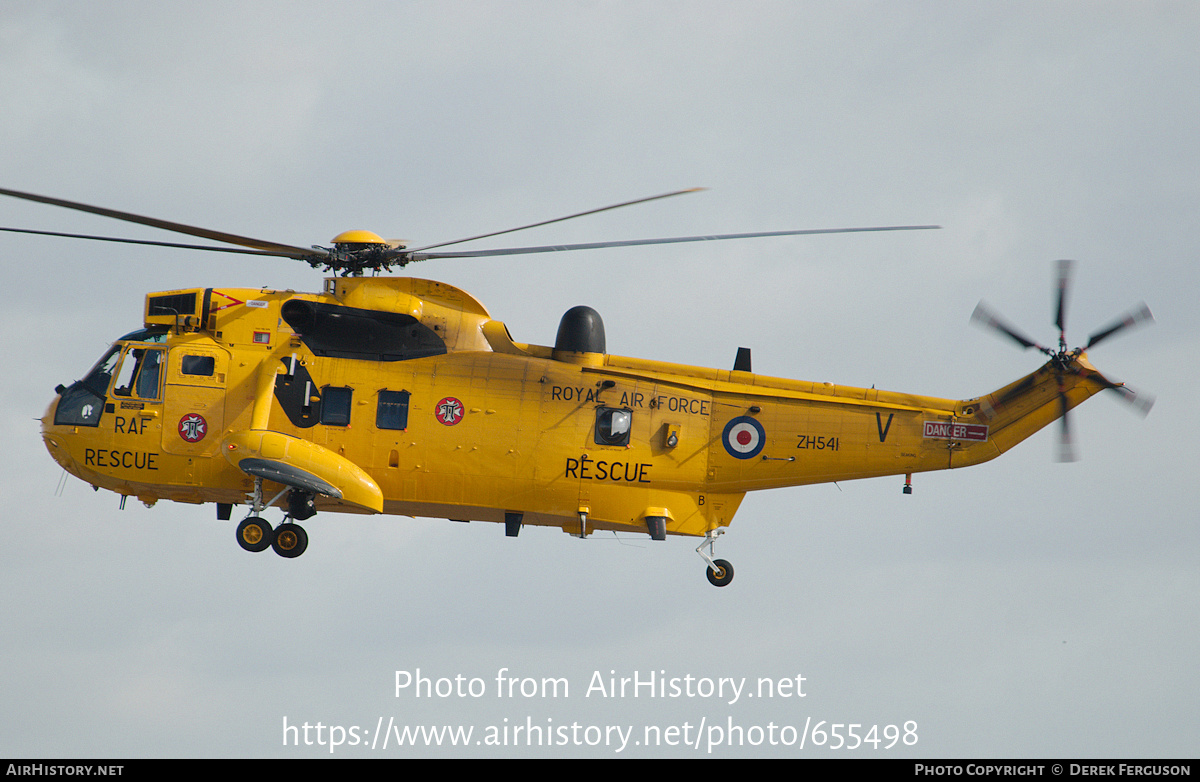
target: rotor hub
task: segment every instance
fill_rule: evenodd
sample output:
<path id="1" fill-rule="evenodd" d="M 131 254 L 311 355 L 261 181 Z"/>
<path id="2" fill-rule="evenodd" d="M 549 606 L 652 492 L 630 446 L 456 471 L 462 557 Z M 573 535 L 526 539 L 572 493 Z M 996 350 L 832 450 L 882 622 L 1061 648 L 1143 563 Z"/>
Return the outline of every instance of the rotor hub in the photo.
<path id="1" fill-rule="evenodd" d="M 388 243 L 378 235 L 370 231 L 358 229 L 341 232 L 330 241 L 335 245 L 340 248 L 347 245 L 354 249 L 360 249 L 365 245 L 385 245 Z"/>

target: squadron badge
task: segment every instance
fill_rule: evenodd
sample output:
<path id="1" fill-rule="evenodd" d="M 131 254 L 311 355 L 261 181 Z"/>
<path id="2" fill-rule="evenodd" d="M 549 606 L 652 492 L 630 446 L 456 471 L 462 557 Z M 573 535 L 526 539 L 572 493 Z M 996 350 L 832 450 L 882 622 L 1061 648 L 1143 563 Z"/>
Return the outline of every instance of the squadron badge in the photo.
<path id="1" fill-rule="evenodd" d="M 448 426 L 452 426 L 458 423 L 462 420 L 465 410 L 462 402 L 456 398 L 452 397 L 445 397 L 438 402 L 434 410 L 434 414 L 438 421 L 443 424 Z"/>
<path id="2" fill-rule="evenodd" d="M 201 441 L 205 436 L 207 432 L 207 424 L 204 418 L 198 414 L 190 413 L 181 418 L 178 425 L 178 431 L 181 438 L 190 443 L 195 443 Z"/>

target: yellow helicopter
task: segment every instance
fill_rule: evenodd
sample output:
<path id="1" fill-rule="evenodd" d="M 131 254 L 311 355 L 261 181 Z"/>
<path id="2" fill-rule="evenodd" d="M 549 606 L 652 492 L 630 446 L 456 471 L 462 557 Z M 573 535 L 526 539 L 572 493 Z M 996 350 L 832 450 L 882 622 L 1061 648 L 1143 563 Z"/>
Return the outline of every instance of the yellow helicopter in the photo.
<path id="1" fill-rule="evenodd" d="M 1144 303 L 1092 335 L 1084 348 L 1067 348 L 1065 308 L 1073 264 L 1058 262 L 1057 348 L 1043 347 L 979 304 L 972 319 L 1049 358 L 1038 370 L 982 397 L 956 400 L 761 376 L 752 373 L 750 351 L 740 347 L 731 369 L 711 369 L 610 355 L 599 313 L 581 305 L 564 314 L 553 346 L 521 343 L 470 294 L 445 283 L 406 277 L 368 276 L 424 260 L 773 236 L 932 229 L 938 226 L 899 226 L 765 232 L 454 252 L 429 250 L 685 193 L 678 191 L 452 242 L 410 249 L 363 230 L 335 236 L 331 246 L 306 249 L 28 193 L 0 189 L 0 194 L 223 242 L 231 248 L 6 228 L 2 231 L 296 258 L 331 272 L 321 293 L 211 287 L 148 293 L 141 328 L 118 339 L 82 379 L 59 388 L 41 422 L 49 454 L 68 472 L 90 484 L 152 505 L 159 500 L 216 504 L 218 520 L 230 520 L 235 504 L 250 509 L 235 531 L 242 548 L 297 558 L 309 545 L 303 522 L 319 511 L 389 514 L 500 522 L 512 538 L 526 525 L 555 526 L 582 538 L 598 530 L 696 537 L 712 585 L 730 584 L 734 568 L 713 550 L 748 491 L 901 474 L 910 494 L 912 473 L 970 466 L 993 458 L 1060 418 L 1063 459 L 1071 459 L 1068 411 L 1102 389 L 1114 390 L 1145 414 L 1153 400 L 1101 375 L 1084 352 L 1121 330 L 1153 319 Z M 275 528 L 260 514 L 277 506 L 286 514 Z"/>

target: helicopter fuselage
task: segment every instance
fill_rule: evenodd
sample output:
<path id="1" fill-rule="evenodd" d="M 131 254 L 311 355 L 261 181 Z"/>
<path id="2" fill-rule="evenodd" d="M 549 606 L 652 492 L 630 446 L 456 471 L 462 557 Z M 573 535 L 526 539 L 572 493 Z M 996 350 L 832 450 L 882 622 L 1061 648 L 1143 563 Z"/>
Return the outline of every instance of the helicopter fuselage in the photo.
<path id="1" fill-rule="evenodd" d="M 1037 344 L 980 303 L 971 319 L 1050 359 L 1034 372 L 981 398 L 957 400 L 772 378 L 752 373 L 749 350 L 740 347 L 732 370 L 717 370 L 609 355 L 599 314 L 585 306 L 567 310 L 552 348 L 516 342 L 476 299 L 452 286 L 420 279 L 364 276 L 422 261 L 803 235 L 935 230 L 935 224 L 792 230 L 446 251 L 448 247 L 696 191 L 690 187 L 504 230 L 413 248 L 362 230 L 340 233 L 329 247 L 285 244 L 7 188 L 0 194 L 222 243 L 203 245 L 12 228 L 0 231 L 295 259 L 343 276 L 326 279 L 324 292 L 199 288 L 148 294 L 143 329 L 120 338 L 83 379 L 62 387 L 42 420 L 46 448 L 66 470 L 91 484 L 152 504 L 161 499 L 217 505 L 217 518 L 227 520 L 238 503 L 251 509 L 235 530 L 240 547 L 295 558 L 309 545 L 302 522 L 322 510 L 504 522 L 506 535 L 515 538 L 525 524 L 556 526 L 583 537 L 596 530 L 641 531 L 660 541 L 669 534 L 705 537 L 696 552 L 709 564 L 707 579 L 718 588 L 731 583 L 733 566 L 713 556 L 714 546 L 748 491 L 901 474 L 910 494 L 912 473 L 973 465 L 993 458 L 1060 418 L 1060 457 L 1072 460 L 1068 411 L 1107 388 L 1145 414 L 1154 400 L 1104 377 L 1089 363 L 1085 351 L 1121 331 L 1154 320 L 1144 302 L 1098 332 L 1081 348 L 1067 350 L 1064 309 L 1074 262 L 1058 261 L 1058 351 Z M 286 510 L 276 530 L 259 513 L 276 505 Z"/>
<path id="2" fill-rule="evenodd" d="M 589 333 L 561 332 L 554 348 L 515 342 L 478 301 L 455 287 L 417 278 L 330 278 L 323 293 L 213 288 L 148 294 L 143 330 L 120 339 L 86 378 L 61 391 L 43 418 L 43 437 L 52 456 L 68 471 L 90 484 L 151 503 L 161 499 L 192 503 L 246 504 L 257 487 L 266 499 L 294 489 L 314 499 L 316 510 L 436 517 L 559 527 L 575 535 L 608 530 L 703 536 L 729 525 L 746 491 L 953 468 L 990 460 L 1058 417 L 1102 388 L 1083 355 L 1076 357 L 1077 371 L 1065 375 L 1047 366 L 983 398 L 955 400 L 765 377 L 743 369 L 715 370 L 610 355 Z"/>

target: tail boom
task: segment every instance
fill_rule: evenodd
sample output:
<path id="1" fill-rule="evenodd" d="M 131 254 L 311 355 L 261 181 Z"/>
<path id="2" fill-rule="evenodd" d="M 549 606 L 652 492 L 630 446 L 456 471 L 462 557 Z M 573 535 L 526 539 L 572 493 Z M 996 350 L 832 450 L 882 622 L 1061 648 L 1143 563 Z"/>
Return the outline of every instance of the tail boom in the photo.
<path id="1" fill-rule="evenodd" d="M 988 428 L 988 442 L 961 448 L 953 457 L 951 467 L 963 467 L 989 460 L 1007 451 L 1045 427 L 1064 417 L 1067 412 L 1101 391 L 1116 385 L 1104 378 L 1087 359 L 1086 354 L 1081 353 L 1061 359 L 1054 358 L 1034 372 L 983 397 L 963 401 L 964 409 L 976 408 L 975 414 Z"/>
<path id="2" fill-rule="evenodd" d="M 831 388 L 824 394 L 773 395 L 714 395 L 715 425 L 711 433 L 708 452 L 709 478 L 704 488 L 709 491 L 739 492 L 958 468 L 989 461 L 1036 433 L 1103 389 L 1114 387 L 1081 354 L 1052 360 L 1034 372 L 979 398 L 960 400 L 911 395 L 872 389 Z M 737 458 L 725 442 L 729 435 L 719 424 L 734 416 L 753 417 L 766 435 L 764 446 L 751 458 Z"/>

